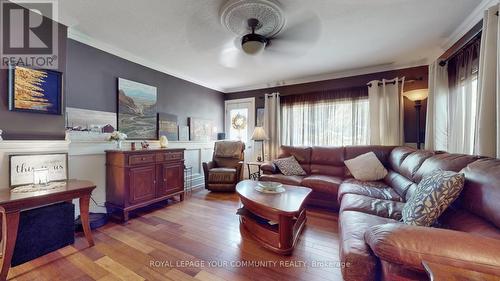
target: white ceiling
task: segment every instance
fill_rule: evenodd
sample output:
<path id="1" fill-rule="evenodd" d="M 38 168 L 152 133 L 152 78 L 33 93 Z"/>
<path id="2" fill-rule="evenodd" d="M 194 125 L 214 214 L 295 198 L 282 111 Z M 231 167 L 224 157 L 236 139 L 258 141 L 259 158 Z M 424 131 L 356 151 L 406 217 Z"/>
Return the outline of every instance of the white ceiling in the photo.
<path id="1" fill-rule="evenodd" d="M 59 0 L 59 20 L 70 27 L 70 37 L 169 74 L 224 92 L 319 80 L 332 77 L 367 71 L 391 69 L 425 64 L 434 59 L 441 53 L 444 45 L 457 28 L 482 1 L 475 0 L 280 0 L 287 19 L 285 28 L 305 19 L 314 20 L 315 24 L 303 24 L 311 30 L 297 28 L 294 34 L 310 38 L 310 42 L 294 43 L 295 49 L 292 55 L 287 55 L 265 52 L 261 57 L 243 57 L 237 65 L 230 65 L 221 60 L 221 53 L 227 45 L 235 41 L 235 36 L 220 25 L 219 10 L 226 0 Z"/>

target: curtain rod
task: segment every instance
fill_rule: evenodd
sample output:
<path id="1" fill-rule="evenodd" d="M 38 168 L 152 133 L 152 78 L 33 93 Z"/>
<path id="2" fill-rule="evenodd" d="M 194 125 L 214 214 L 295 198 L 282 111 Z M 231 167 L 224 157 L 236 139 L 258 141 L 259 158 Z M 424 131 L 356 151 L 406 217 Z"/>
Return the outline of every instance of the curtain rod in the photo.
<path id="1" fill-rule="evenodd" d="M 423 77 L 419 77 L 412 79 L 404 80 L 404 83 L 413 83 L 417 81 L 423 81 Z M 389 81 L 391 82 L 386 82 L 386 84 L 391 84 L 395 85 L 396 83 L 396 81 Z M 399 83 L 403 82 L 403 79 L 398 79 L 397 82 Z M 379 81 L 378 86 L 382 86 L 383 84 L 384 83 L 380 82 Z M 371 83 L 367 83 L 367 86 L 370 87 L 373 85 Z"/>

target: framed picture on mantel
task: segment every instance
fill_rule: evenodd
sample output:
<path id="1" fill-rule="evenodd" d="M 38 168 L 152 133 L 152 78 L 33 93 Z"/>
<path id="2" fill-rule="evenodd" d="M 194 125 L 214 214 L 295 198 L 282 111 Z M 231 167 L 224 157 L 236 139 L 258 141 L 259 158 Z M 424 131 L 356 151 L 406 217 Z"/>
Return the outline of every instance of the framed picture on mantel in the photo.
<path id="1" fill-rule="evenodd" d="M 178 118 L 176 115 L 163 113 L 158 113 L 158 135 L 159 137 L 164 136 L 166 136 L 169 141 L 177 141 L 179 140 L 178 131 Z"/>
<path id="2" fill-rule="evenodd" d="M 200 118 L 196 118 L 190 117 L 188 119 L 190 134 L 190 140 L 193 141 L 208 141 L 212 140 L 214 136 L 214 132 L 213 128 L 214 128 L 213 120 L 204 119 Z"/>

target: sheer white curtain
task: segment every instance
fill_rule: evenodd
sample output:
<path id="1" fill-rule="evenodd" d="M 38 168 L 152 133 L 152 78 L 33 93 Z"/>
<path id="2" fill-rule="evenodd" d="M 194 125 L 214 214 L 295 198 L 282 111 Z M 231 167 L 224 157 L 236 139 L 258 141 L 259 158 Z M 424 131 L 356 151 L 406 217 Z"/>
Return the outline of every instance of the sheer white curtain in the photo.
<path id="1" fill-rule="evenodd" d="M 478 90 L 478 115 L 476 125 L 476 139 L 474 152 L 480 155 L 500 158 L 500 76 L 500 58 L 499 54 L 500 42 L 500 38 L 499 34 L 500 28 L 500 23 L 498 14 L 500 3 L 486 10 L 483 21 L 483 32 L 482 34 L 479 67 Z"/>
<path id="2" fill-rule="evenodd" d="M 364 145 L 368 144 L 369 137 L 368 132 L 368 100 L 366 94 L 366 89 L 364 89 L 364 96 L 359 96 L 359 92 L 353 93 L 358 96 L 347 97 L 339 97 L 326 99 L 319 97 L 301 100 L 297 98 L 292 101 L 288 101 L 283 103 L 282 111 L 283 115 L 283 144 L 297 146 L 334 146 L 357 145 Z"/>
<path id="3" fill-rule="evenodd" d="M 448 131 L 448 151 L 452 153 L 457 153 L 474 154 L 474 143 L 476 130 L 477 110 L 478 69 L 479 59 L 480 40 L 477 38 L 472 41 L 461 51 L 448 61 L 448 68 L 450 92 L 448 102 L 449 113 L 448 118 Z"/>
<path id="4" fill-rule="evenodd" d="M 375 145 L 402 145 L 404 142 L 404 121 L 403 94 L 404 77 L 401 79 L 397 77 L 391 80 L 384 79 L 381 81 L 376 80 L 368 83 L 369 106 L 370 118 L 370 144 Z"/>
<path id="5" fill-rule="evenodd" d="M 266 155 L 264 155 L 264 159 L 271 160 L 277 158 L 281 144 L 281 118 L 280 97 L 280 93 L 274 93 L 270 94 L 266 94 L 265 97 L 264 122 L 264 129 L 266 132 L 269 139 L 265 143 L 265 149 Z"/>
<path id="6" fill-rule="evenodd" d="M 447 65 L 441 66 L 438 61 L 437 61 L 429 66 L 429 94 L 427 102 L 426 128 L 425 147 L 428 150 L 439 150 L 448 151 L 448 108 L 449 90 Z"/>

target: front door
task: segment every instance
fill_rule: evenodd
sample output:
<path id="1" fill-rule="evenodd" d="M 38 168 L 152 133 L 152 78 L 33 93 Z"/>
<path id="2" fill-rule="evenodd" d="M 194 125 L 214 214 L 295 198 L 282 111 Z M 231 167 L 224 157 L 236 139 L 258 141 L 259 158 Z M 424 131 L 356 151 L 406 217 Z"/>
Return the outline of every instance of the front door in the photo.
<path id="1" fill-rule="evenodd" d="M 254 161 L 255 157 L 253 151 L 254 146 L 251 137 L 255 127 L 255 98 L 248 98 L 244 99 L 228 100 L 225 103 L 225 126 L 226 138 L 230 140 L 240 140 L 244 142 L 246 147 L 245 152 L 245 161 Z M 244 176 L 248 176 L 246 172 Z"/>

